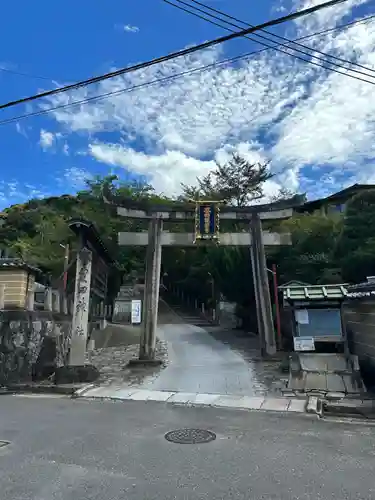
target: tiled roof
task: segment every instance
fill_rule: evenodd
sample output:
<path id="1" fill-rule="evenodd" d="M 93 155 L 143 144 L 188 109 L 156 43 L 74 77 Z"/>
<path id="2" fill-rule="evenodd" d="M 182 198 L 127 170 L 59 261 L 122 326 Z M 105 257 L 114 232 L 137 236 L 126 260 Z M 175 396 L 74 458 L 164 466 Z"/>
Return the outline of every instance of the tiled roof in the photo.
<path id="1" fill-rule="evenodd" d="M 348 286 L 348 298 L 351 299 L 356 299 L 370 297 L 375 297 L 375 282 L 373 281 L 367 281 L 365 282 Z"/>
<path id="2" fill-rule="evenodd" d="M 328 284 L 326 285 L 318 285 L 296 286 L 290 286 L 283 289 L 283 296 L 286 301 L 295 301 L 333 300 L 344 299 L 347 295 L 347 284 Z"/>
<path id="3" fill-rule="evenodd" d="M 34 272 L 35 274 L 37 273 L 41 273 L 40 269 L 34 266 L 28 264 L 20 259 L 10 258 L 0 258 L 0 269 L 3 268 L 23 269 Z"/>

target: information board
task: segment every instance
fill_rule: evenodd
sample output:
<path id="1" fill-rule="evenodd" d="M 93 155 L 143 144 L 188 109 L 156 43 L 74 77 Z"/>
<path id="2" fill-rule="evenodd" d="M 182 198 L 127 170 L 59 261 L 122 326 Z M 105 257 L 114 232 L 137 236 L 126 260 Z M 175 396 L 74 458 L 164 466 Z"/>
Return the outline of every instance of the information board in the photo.
<path id="1" fill-rule="evenodd" d="M 314 338 L 312 337 L 294 337 L 294 350 L 297 351 L 315 351 L 315 345 Z"/>
<path id="2" fill-rule="evenodd" d="M 142 311 L 142 301 L 140 300 L 132 300 L 131 303 L 131 323 L 134 324 L 139 324 L 141 323 Z"/>

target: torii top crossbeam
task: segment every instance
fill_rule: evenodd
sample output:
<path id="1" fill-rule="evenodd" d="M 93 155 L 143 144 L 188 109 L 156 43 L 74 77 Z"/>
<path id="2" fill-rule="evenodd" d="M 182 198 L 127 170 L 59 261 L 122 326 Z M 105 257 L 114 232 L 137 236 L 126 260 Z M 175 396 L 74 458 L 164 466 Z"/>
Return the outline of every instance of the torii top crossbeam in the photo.
<path id="1" fill-rule="evenodd" d="M 103 190 L 103 198 L 106 203 L 116 206 L 118 215 L 130 218 L 136 218 L 149 219 L 155 216 L 162 219 L 177 221 L 183 221 L 195 218 L 196 202 L 180 202 L 176 201 L 169 205 L 156 204 L 151 202 L 151 200 L 135 200 L 131 198 L 121 197 L 115 196 L 110 192 Z M 273 219 L 283 219 L 290 218 L 293 214 L 293 209 L 301 205 L 296 196 L 290 199 L 267 204 L 238 207 L 229 206 L 224 204 L 220 204 L 220 218 L 224 220 L 250 220 L 255 213 L 262 219 L 268 220 Z"/>

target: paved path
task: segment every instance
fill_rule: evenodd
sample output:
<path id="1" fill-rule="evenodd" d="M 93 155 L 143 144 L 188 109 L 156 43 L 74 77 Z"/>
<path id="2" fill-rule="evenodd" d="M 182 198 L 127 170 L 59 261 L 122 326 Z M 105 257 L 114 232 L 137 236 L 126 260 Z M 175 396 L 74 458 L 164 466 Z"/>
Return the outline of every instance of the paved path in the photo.
<path id="1" fill-rule="evenodd" d="M 168 344 L 168 364 L 164 369 L 145 377 L 135 375 L 132 381 L 128 383 L 107 385 L 103 387 L 88 387 L 80 396 L 89 397 L 159 401 L 170 403 L 198 404 L 255 409 L 267 409 L 285 411 L 289 408 L 293 411 L 304 411 L 304 400 L 291 405 L 291 400 L 287 398 L 266 398 L 270 392 L 270 387 L 274 381 L 267 370 L 267 364 L 254 361 L 258 354 L 256 349 L 257 339 L 249 339 L 248 350 L 232 349 L 229 344 L 217 339 L 205 329 L 194 324 L 188 324 L 186 318 L 177 314 L 164 303 L 160 306 L 161 319 L 157 334 L 159 338 Z M 273 372 L 277 371 L 277 364 L 272 363 Z"/>
<path id="2" fill-rule="evenodd" d="M 158 337 L 168 343 L 168 352 L 169 364 L 158 376 L 153 379 L 145 381 L 142 385 L 142 389 L 163 391 L 176 391 L 192 393 L 207 393 L 256 396 L 265 389 L 264 384 L 257 379 L 257 375 L 252 364 L 245 360 L 241 354 L 232 350 L 230 346 L 216 340 L 203 328 L 189 324 L 184 323 L 180 324 L 168 324 L 158 327 Z"/>

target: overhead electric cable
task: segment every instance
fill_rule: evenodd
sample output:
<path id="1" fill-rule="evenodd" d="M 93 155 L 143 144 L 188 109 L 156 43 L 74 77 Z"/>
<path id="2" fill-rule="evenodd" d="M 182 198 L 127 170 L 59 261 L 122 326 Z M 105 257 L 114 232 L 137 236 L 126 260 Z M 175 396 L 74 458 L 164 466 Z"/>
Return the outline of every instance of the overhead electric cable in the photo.
<path id="1" fill-rule="evenodd" d="M 54 111 L 105 99 L 124 93 L 130 92 L 164 82 L 177 79 L 195 73 L 203 72 L 222 65 L 248 59 L 270 49 L 265 48 L 222 60 L 203 66 L 160 78 L 140 84 L 100 94 L 79 100 L 66 103 L 52 107 L 28 113 L 0 121 L 0 125 L 12 123 L 22 119 L 47 114 Z M 310 38 L 328 33 L 334 30 L 340 30 L 347 29 L 356 24 L 373 21 L 375 20 L 375 14 L 364 18 L 318 32 L 312 33 L 299 39 Z"/>
<path id="2" fill-rule="evenodd" d="M 332 66 L 347 70 L 373 79 L 375 76 L 361 71 L 346 67 L 330 61 L 326 61 L 320 57 L 312 55 L 296 48 L 290 47 L 285 43 L 280 43 L 274 46 L 271 46 L 264 42 L 259 41 L 245 35 L 241 35 L 245 38 L 265 46 L 268 49 L 273 49 L 307 63 L 354 79 L 367 83 L 374 84 L 375 80 L 373 81 L 369 80 L 332 68 Z M 210 23 L 233 33 L 234 30 L 226 26 L 221 25 L 216 22 L 188 9 L 183 7 L 168 0 L 162 0 L 166 3 L 178 9 L 186 12 Z M 323 61 L 324 64 L 307 59 L 278 47 L 284 46 L 287 50 L 288 49 L 301 53 L 307 56 L 318 60 L 319 61 Z M 174 0 L 180 3 L 187 5 L 183 0 Z M 261 35 L 255 35 L 262 38 L 267 38 Z M 272 44 L 277 42 L 271 40 Z M 232 25 L 234 23 L 228 23 Z M 329 63 L 331 66 L 327 66 Z"/>
<path id="3" fill-rule="evenodd" d="M 47 97 L 71 90 L 77 89 L 92 84 L 100 82 L 104 80 L 145 68 L 183 56 L 189 55 L 204 49 L 212 47 L 217 45 L 260 30 L 261 29 L 276 25 L 299 18 L 326 8 L 339 4 L 344 3 L 349 0 L 330 0 L 323 3 L 287 15 L 273 20 L 268 21 L 259 25 L 226 35 L 195 46 L 191 47 L 163 56 L 141 63 L 125 68 L 124 68 L 85 80 L 30 96 L 5 103 L 0 105 L 0 109 L 8 108 L 16 105 L 33 101 L 42 98 Z"/>
<path id="4" fill-rule="evenodd" d="M 278 39 L 287 42 L 287 45 L 292 44 L 313 52 L 318 53 L 326 57 L 337 60 L 343 63 L 358 67 L 367 71 L 375 73 L 375 69 L 373 69 L 361 64 L 333 55 L 305 45 L 298 42 L 301 39 L 293 40 L 280 35 L 275 34 L 270 31 L 265 29 L 261 29 L 260 31 Z M 235 17 L 215 8 L 209 6 L 197 0 L 188 0 L 192 3 L 199 5 L 203 7 L 207 10 L 214 12 L 229 19 L 233 20 L 246 26 L 251 27 L 252 25 Z M 180 3 L 188 4 L 180 0 L 176 0 Z M 260 37 L 261 35 L 256 34 L 255 37 Z M 232 24 L 234 27 L 239 27 L 233 24 Z M 203 10 L 199 9 L 200 11 L 204 12 Z M 215 16 L 213 17 L 220 19 Z"/>

